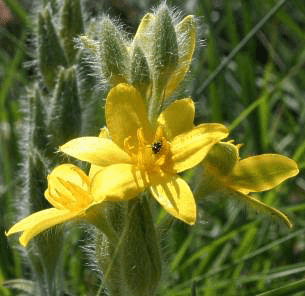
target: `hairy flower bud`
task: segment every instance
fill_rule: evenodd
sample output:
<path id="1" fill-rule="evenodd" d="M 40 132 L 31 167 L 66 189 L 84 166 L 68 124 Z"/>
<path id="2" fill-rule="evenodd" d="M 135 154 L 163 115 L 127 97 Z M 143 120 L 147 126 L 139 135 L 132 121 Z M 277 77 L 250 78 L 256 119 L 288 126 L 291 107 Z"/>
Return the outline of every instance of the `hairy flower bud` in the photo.
<path id="1" fill-rule="evenodd" d="M 100 25 L 101 26 L 99 38 L 100 38 L 100 51 L 99 55 L 101 67 L 102 75 L 108 82 L 109 80 L 112 87 L 119 83 L 128 81 L 128 79 L 130 60 L 128 50 L 126 46 L 126 42 L 123 36 L 116 26 L 112 22 L 108 17 L 104 17 Z"/>
<path id="2" fill-rule="evenodd" d="M 81 119 L 80 100 L 78 92 L 75 67 L 72 67 L 68 69 L 60 68 L 57 82 L 52 99 L 49 113 L 48 124 L 48 130 L 51 136 L 52 144 L 58 146 L 70 139 L 71 139 L 79 135 L 81 127 Z"/>
<path id="3" fill-rule="evenodd" d="M 62 40 L 65 51 L 66 56 L 70 64 L 74 61 L 78 50 L 75 47 L 74 38 L 78 37 L 84 31 L 84 27 L 81 9 L 80 0 L 65 0 L 63 6 L 61 13 L 61 25 L 60 36 Z"/>
<path id="4" fill-rule="evenodd" d="M 170 75 L 175 70 L 178 63 L 178 47 L 177 38 L 174 26 L 168 9 L 166 5 L 161 5 L 155 17 L 153 36 L 152 37 L 153 39 L 151 51 L 151 60 L 152 72 L 154 84 L 154 87 L 161 91 L 167 82 Z"/>

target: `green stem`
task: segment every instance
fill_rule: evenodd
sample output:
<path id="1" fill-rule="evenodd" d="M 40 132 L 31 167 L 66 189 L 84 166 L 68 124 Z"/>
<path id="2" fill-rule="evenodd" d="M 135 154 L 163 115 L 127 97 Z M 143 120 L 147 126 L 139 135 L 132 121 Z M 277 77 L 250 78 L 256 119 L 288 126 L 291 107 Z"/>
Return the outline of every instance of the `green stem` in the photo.
<path id="1" fill-rule="evenodd" d="M 148 114 L 149 120 L 153 128 L 154 127 L 155 127 L 157 119 L 160 113 L 161 107 L 163 105 L 164 99 L 164 86 L 163 86 L 158 85 L 153 87 L 151 101 L 150 99 L 149 105 L 149 109 Z"/>
<path id="2" fill-rule="evenodd" d="M 116 232 L 112 226 L 108 221 L 103 215 L 99 213 L 98 209 L 93 208 L 90 213 L 89 215 L 88 213 L 86 220 L 90 223 L 94 225 L 107 236 L 110 241 L 115 245 L 118 243 L 119 239 L 117 232 Z"/>
<path id="3" fill-rule="evenodd" d="M 120 236 L 114 245 L 115 247 L 113 255 L 112 255 L 110 264 L 108 265 L 103 277 L 102 282 L 97 293 L 97 296 L 101 295 L 107 284 L 108 279 L 111 274 L 112 269 L 113 269 L 122 247 L 123 242 L 126 238 L 128 227 L 128 226 L 125 222 L 125 226 L 120 235 Z M 114 294 L 112 290 L 113 296 L 126 296 L 121 291 L 125 289 L 120 288 L 119 291 L 118 291 Z M 128 221 L 131 217 L 135 210 L 135 206 L 126 217 L 127 216 L 125 221 Z M 123 285 L 123 279 L 120 284 Z M 108 237 L 107 233 L 105 233 L 107 236 Z"/>

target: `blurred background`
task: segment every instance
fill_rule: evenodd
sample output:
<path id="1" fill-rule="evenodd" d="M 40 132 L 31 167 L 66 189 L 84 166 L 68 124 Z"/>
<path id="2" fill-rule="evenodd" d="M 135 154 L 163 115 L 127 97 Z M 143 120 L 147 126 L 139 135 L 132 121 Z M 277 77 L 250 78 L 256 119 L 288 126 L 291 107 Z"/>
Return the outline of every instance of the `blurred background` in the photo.
<path id="1" fill-rule="evenodd" d="M 282 224 L 226 198 L 201 200 L 199 206 L 199 221 L 193 228 L 178 222 L 162 234 L 161 239 L 164 263 L 163 274 L 158 295 L 305 295 L 305 99 L 305 2 L 298 0 L 186 0 L 182 1 L 166 1 L 169 6 L 174 7 L 184 15 L 193 14 L 199 19 L 198 44 L 191 70 L 181 91 L 181 97 L 190 96 L 196 101 L 196 122 L 224 122 L 231 130 L 230 138 L 243 145 L 240 156 L 268 153 L 279 153 L 290 157 L 298 162 L 300 169 L 299 175 L 273 190 L 259 195 L 262 200 L 286 213 L 296 225 L 291 231 Z M 20 127 L 23 123 L 21 108 L 25 89 L 34 80 L 32 41 L 34 28 L 31 11 L 35 9 L 37 2 L 26 0 L 0 0 L 0 229 L 0 284 L 8 280 L 13 290 L 0 286 L 0 295 L 8 295 L 29 295 L 23 290 L 31 276 L 14 244 L 9 244 L 4 233 L 12 224 L 15 218 L 14 198 L 21 194 L 16 189 L 20 164 L 20 152 L 17 141 L 20 137 Z M 97 275 L 90 268 L 78 234 L 71 231 L 67 245 L 65 265 L 65 295 L 96 295 L 98 288 Z M 117 0 L 109 1 L 83 0 L 83 7 L 88 19 L 106 13 L 120 21 L 128 33 L 133 36 L 142 17 L 146 11 L 157 5 L 160 1 L 142 0 Z M 186 174 L 190 181 L 195 187 L 196 177 Z M 25 281 L 14 282 L 17 278 Z"/>

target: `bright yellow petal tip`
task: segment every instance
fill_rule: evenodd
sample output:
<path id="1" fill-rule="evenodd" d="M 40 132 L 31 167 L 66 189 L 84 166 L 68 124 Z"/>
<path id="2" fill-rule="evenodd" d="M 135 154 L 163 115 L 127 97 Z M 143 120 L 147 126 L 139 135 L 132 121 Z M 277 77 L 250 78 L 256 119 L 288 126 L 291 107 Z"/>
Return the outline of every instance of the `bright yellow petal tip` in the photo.
<path id="1" fill-rule="evenodd" d="M 156 200 L 163 206 L 165 210 L 173 216 L 186 223 L 192 225 L 196 222 L 196 204 L 194 199 L 193 194 L 187 183 L 181 178 L 177 177 L 166 182 L 152 186 L 151 187 L 151 191 Z"/>
<path id="2" fill-rule="evenodd" d="M 25 247 L 31 239 L 43 231 L 48 229 L 53 226 L 57 225 L 70 220 L 77 217 L 77 213 L 73 213 L 67 210 L 59 210 L 55 208 L 51 208 L 49 209 L 43 210 L 35 213 L 23 219 L 10 228 L 6 235 L 9 236 L 15 233 L 19 232 L 23 232 L 19 239 L 20 244 Z"/>
<path id="3" fill-rule="evenodd" d="M 178 100 L 174 102 L 166 109 L 160 114 L 157 121 L 158 125 L 162 127 L 169 141 L 171 141 L 178 135 L 189 131 L 193 129 L 194 127 L 195 105 L 192 99 L 188 98 L 189 99 L 184 99 Z M 179 114 L 179 120 L 177 120 L 177 114 Z"/>
<path id="4" fill-rule="evenodd" d="M 256 156 L 249 157 L 242 160 L 235 166 L 227 181 L 230 183 L 231 187 L 244 192 L 258 192 L 268 190 L 274 188 L 287 179 L 296 176 L 299 172 L 297 164 L 294 160 L 284 156 L 276 154 L 264 154 Z"/>
<path id="5" fill-rule="evenodd" d="M 71 156 L 84 161 L 100 166 L 106 166 L 121 162 L 125 163 L 129 163 L 129 158 L 127 154 L 112 141 L 108 138 L 92 137 L 82 137 L 80 138 L 76 138 L 68 142 L 59 148 L 59 150 Z"/>
<path id="6" fill-rule="evenodd" d="M 178 172 L 180 172 L 191 168 L 200 163 L 205 157 L 208 153 L 211 148 L 214 144 L 227 137 L 229 133 L 227 128 L 220 124 L 214 123 L 209 124 L 202 124 L 194 128 L 190 131 L 179 135 L 174 138 L 171 144 L 171 148 L 173 164 L 173 168 Z"/>

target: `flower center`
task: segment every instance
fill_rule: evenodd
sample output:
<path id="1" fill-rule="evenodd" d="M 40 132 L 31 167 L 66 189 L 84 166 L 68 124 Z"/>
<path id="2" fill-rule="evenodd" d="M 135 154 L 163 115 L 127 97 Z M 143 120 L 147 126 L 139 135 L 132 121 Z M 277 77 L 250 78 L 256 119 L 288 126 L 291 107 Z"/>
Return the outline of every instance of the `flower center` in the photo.
<path id="1" fill-rule="evenodd" d="M 130 155 L 131 159 L 135 166 L 144 171 L 151 172 L 156 172 L 163 173 L 170 170 L 171 159 L 170 154 L 170 144 L 167 140 L 163 133 L 163 129 L 159 126 L 156 131 L 155 137 L 153 143 L 148 143 L 145 138 L 142 127 L 137 130 L 137 145 L 130 145 L 131 137 L 126 138 L 124 142 L 124 150 Z"/>

